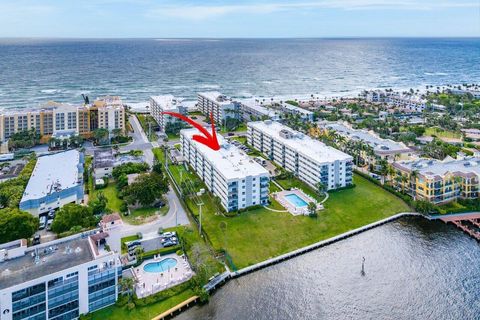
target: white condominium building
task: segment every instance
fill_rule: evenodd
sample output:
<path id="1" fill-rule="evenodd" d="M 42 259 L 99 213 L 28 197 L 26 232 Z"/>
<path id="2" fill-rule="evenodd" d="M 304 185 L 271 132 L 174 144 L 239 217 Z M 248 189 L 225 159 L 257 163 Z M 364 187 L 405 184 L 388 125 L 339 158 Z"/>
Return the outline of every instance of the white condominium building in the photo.
<path id="1" fill-rule="evenodd" d="M 198 134 L 198 130 L 194 129 L 185 129 L 181 131 L 181 143 L 183 156 L 204 182 L 209 190 L 216 196 L 220 197 L 222 206 L 228 211 L 233 211 L 257 205 L 263 205 L 268 203 L 269 181 L 269 172 L 259 164 L 249 157 L 241 150 L 225 141 L 222 136 L 218 136 L 219 143 L 221 146 L 221 150 L 215 151 L 204 145 L 197 142 L 192 139 L 193 135 Z"/>
<path id="2" fill-rule="evenodd" d="M 242 113 L 244 121 L 264 120 L 266 119 L 279 120 L 283 114 L 282 110 L 272 108 L 271 106 L 265 105 L 260 101 L 254 98 L 246 99 L 240 101 L 240 106 Z"/>
<path id="3" fill-rule="evenodd" d="M 324 122 L 319 122 L 319 127 L 329 131 L 333 131 L 344 137 L 346 141 L 352 140 L 355 141 L 360 141 L 368 145 L 373 149 L 374 153 L 378 158 L 390 161 L 403 160 L 411 159 L 413 155 L 413 151 L 403 143 L 394 141 L 390 139 L 382 139 L 373 131 L 369 131 L 362 129 L 355 129 L 347 122 L 338 121 L 336 122 L 330 122 L 326 121 Z M 374 159 L 364 159 L 368 161 Z"/>
<path id="4" fill-rule="evenodd" d="M 241 117 L 239 116 L 240 108 L 239 103 L 235 102 L 230 98 L 218 92 L 206 92 L 202 93 L 198 93 L 197 98 L 198 109 L 204 114 L 208 116 L 213 112 L 214 120 L 215 122 L 221 124 L 227 117 L 232 118 L 238 119 Z"/>
<path id="5" fill-rule="evenodd" d="M 427 100 L 415 95 L 393 94 L 394 95 L 389 95 L 388 100 L 389 104 L 399 108 L 403 108 L 411 111 L 418 112 L 422 112 L 426 109 L 427 105 L 426 106 Z"/>
<path id="6" fill-rule="evenodd" d="M 297 106 L 295 106 L 284 101 L 281 105 L 282 112 L 293 115 L 298 116 L 302 119 L 310 122 L 314 120 L 314 113 L 301 107 Z"/>
<path id="7" fill-rule="evenodd" d="M 115 303 L 118 296 L 118 278 L 121 274 L 121 267 L 118 254 L 105 248 L 104 243 L 108 233 L 99 233 L 86 237 L 80 234 L 27 248 L 27 239 L 22 239 L 0 245 L 0 312 L 2 320 L 45 319 L 53 320 L 66 319 L 78 319 L 81 314 L 89 313 Z"/>
<path id="8" fill-rule="evenodd" d="M 259 150 L 285 169 L 292 172 L 303 181 L 315 188 L 320 181 L 328 190 L 349 186 L 352 182 L 352 157 L 334 148 L 330 147 L 319 141 L 311 138 L 288 127 L 277 122 L 266 120 L 267 121 L 251 122 L 247 124 L 248 143 L 255 148 Z"/>
<path id="9" fill-rule="evenodd" d="M 172 95 L 163 95 L 161 96 L 154 96 L 150 97 L 150 114 L 156 121 L 162 131 L 165 131 L 165 128 L 168 123 L 172 123 L 180 120 L 174 117 L 167 115 L 161 114 L 164 112 L 174 112 L 184 114 L 186 113 L 186 109 L 183 105 L 181 99 L 177 99 Z"/>
<path id="10" fill-rule="evenodd" d="M 375 103 L 379 103 L 384 102 L 387 100 L 387 96 L 385 92 L 386 91 L 378 90 L 371 90 L 366 92 L 366 98 L 367 102 Z"/>

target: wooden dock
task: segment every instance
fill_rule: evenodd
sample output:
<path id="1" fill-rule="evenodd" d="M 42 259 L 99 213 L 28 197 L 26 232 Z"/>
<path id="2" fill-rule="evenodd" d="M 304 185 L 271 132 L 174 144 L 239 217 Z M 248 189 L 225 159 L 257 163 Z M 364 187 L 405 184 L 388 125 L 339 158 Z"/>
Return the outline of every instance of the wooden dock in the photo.
<path id="1" fill-rule="evenodd" d="M 458 228 L 463 231 L 470 236 L 480 242 L 480 212 L 471 212 L 473 213 L 456 214 L 440 217 L 436 217 L 446 223 L 450 223 L 454 225 Z"/>
<path id="2" fill-rule="evenodd" d="M 192 296 L 192 297 L 171 308 L 168 310 L 153 318 L 151 319 L 154 320 L 159 320 L 168 319 L 174 316 L 178 313 L 187 308 L 191 305 L 196 303 L 199 298 L 198 296 Z"/>

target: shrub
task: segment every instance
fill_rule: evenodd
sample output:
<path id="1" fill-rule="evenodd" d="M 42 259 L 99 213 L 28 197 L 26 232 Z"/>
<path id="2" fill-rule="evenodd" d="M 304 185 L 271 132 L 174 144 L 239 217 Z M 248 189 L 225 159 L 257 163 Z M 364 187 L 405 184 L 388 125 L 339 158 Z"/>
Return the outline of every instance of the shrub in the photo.
<path id="1" fill-rule="evenodd" d="M 124 201 L 123 200 L 120 206 L 120 212 L 123 213 L 124 213 L 128 212 L 128 206 L 126 202 Z"/>
<path id="2" fill-rule="evenodd" d="M 438 213 L 438 210 L 435 205 L 427 201 L 423 200 L 417 200 L 419 201 L 414 201 L 414 206 L 416 210 L 417 211 L 424 214 L 434 213 Z"/>
<path id="3" fill-rule="evenodd" d="M 133 310 L 136 306 L 137 305 L 133 302 L 131 302 L 127 304 L 127 308 L 129 311 Z"/>
<path id="4" fill-rule="evenodd" d="M 126 295 L 120 295 L 120 293 L 117 302 L 116 300 L 116 305 L 120 307 L 124 306 L 128 303 L 129 299 L 130 298 Z"/>

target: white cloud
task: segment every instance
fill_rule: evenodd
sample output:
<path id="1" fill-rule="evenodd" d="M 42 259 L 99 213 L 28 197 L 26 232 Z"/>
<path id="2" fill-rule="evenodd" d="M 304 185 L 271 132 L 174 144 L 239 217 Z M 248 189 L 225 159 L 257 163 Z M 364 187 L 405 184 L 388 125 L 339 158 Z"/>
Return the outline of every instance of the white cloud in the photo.
<path id="1" fill-rule="evenodd" d="M 228 5 L 211 5 L 207 4 L 203 5 L 194 4 L 174 5 L 167 5 L 159 6 L 149 11 L 149 15 L 162 15 L 190 20 L 203 20 L 219 16 L 237 13 L 254 14 L 264 14 L 282 11 L 289 11 L 303 9 L 312 9 L 319 8 L 349 10 L 370 10 L 391 9 L 414 10 L 431 10 L 443 8 L 453 8 L 472 7 L 479 8 L 479 2 L 460 2 L 453 0 L 424 1 L 404 0 L 336 0 L 323 0 L 317 1 L 294 3 L 274 2 L 270 3 L 256 4 Z"/>

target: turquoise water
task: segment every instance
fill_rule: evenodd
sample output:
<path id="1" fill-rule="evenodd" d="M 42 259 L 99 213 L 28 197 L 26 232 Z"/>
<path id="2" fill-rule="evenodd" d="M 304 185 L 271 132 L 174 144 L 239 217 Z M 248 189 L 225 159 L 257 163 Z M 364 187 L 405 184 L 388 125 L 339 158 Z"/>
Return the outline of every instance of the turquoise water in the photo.
<path id="1" fill-rule="evenodd" d="M 300 197 L 296 194 L 289 194 L 285 196 L 286 199 L 296 207 L 301 208 L 299 207 L 304 207 L 308 205 L 308 203 L 306 202 Z"/>
<path id="2" fill-rule="evenodd" d="M 168 258 L 158 262 L 149 263 L 144 266 L 144 270 L 145 272 L 156 273 L 165 272 L 174 267 L 178 264 L 177 263 L 176 259 L 170 258 Z"/>
<path id="3" fill-rule="evenodd" d="M 420 38 L 356 39 L 216 39 L 190 39 L 157 41 L 153 39 L 0 39 L 0 109 L 17 107 L 30 108 L 50 100 L 75 103 L 82 103 L 81 93 L 85 93 L 92 98 L 107 94 L 120 95 L 128 102 L 146 101 L 150 95 L 171 94 L 188 99 L 196 99 L 196 92 L 215 90 L 238 98 L 262 95 L 266 97 L 315 94 L 340 95 L 358 92 L 364 89 L 393 87 L 407 90 L 412 87 L 425 88 L 425 84 L 436 85 L 477 82 L 480 78 L 480 38 L 469 39 L 465 38 Z"/>

